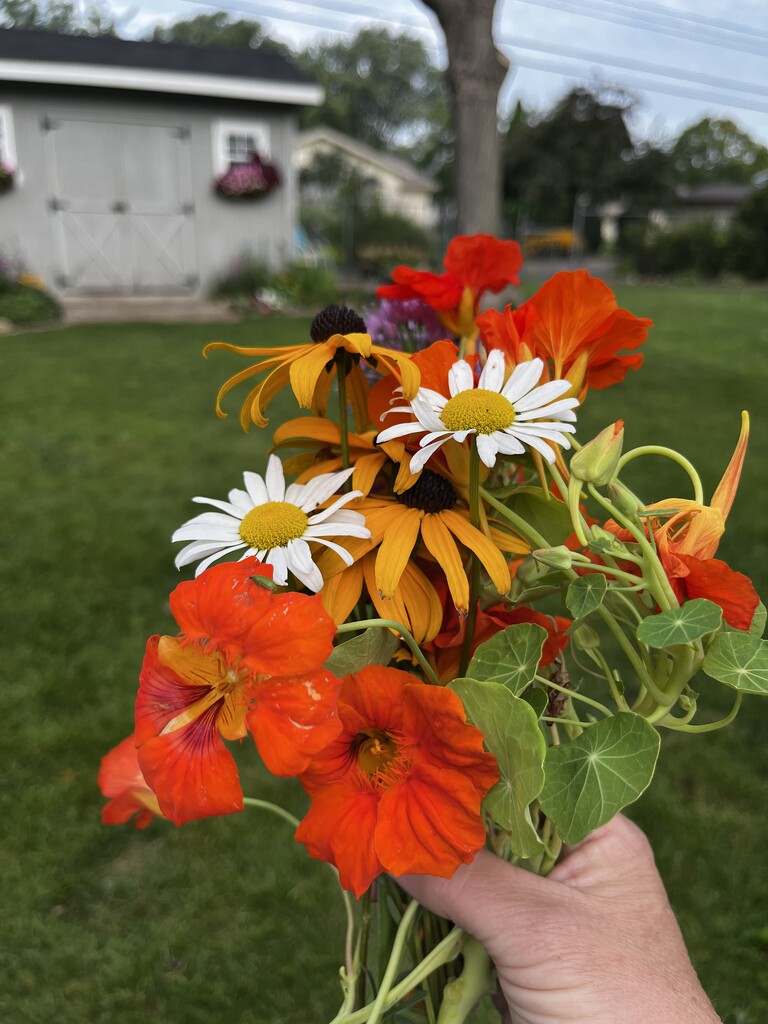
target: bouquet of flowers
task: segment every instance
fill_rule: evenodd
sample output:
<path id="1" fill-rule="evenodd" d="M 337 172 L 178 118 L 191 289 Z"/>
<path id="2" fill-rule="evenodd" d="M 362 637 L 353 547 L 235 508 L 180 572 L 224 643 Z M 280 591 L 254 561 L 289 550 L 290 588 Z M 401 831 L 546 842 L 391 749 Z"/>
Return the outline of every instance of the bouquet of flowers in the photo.
<path id="1" fill-rule="evenodd" d="M 416 342 L 389 347 L 374 339 L 359 314 L 331 305 L 314 318 L 308 341 L 285 347 L 207 346 L 248 360 L 220 389 L 215 410 L 234 387 L 252 382 L 239 412 L 242 428 L 266 428 L 269 402 L 286 387 L 306 413 L 276 426 L 266 467 L 247 470 L 225 498 L 193 498 L 208 508 L 175 530 L 178 568 L 197 567 L 169 596 L 178 635 L 150 637 L 141 670 L 133 734 L 104 758 L 100 775 L 108 824 L 164 816 L 175 824 L 256 807 L 291 821 L 297 841 L 335 870 L 347 911 L 338 1024 L 376 1024 L 387 1014 L 444 1024 L 463 1022 L 492 982 L 486 953 L 473 938 L 405 896 L 396 879 L 407 872 L 449 877 L 483 847 L 543 875 L 557 862 L 563 843 L 576 843 L 639 797 L 652 781 L 662 732 L 702 733 L 725 727 L 736 715 L 745 695 L 767 692 L 768 654 L 761 636 L 767 614 L 748 578 L 715 557 L 737 489 L 748 440 L 747 416 L 721 481 L 708 499 L 693 463 L 673 449 L 651 445 L 623 451 L 623 422 L 612 423 L 590 440 L 576 441 L 577 412 L 592 390 L 611 387 L 640 366 L 650 321 L 618 307 L 610 288 L 584 271 L 558 273 L 519 307 L 479 313 L 480 298 L 516 282 L 522 259 L 516 243 L 479 235 L 453 239 L 439 275 L 399 266 L 379 295 L 394 307 L 426 304 L 444 336 L 432 341 L 420 327 L 388 332 Z M 265 766 L 277 776 L 297 776 L 309 799 L 303 820 L 242 790 L 228 743 L 250 733 Z M 647 503 L 624 483 L 625 466 L 645 458 L 674 460 L 686 478 L 688 495 Z M 696 721 L 702 701 L 692 684 L 702 671 L 702 692 L 724 686 L 733 692 L 733 709 L 720 721 Z"/>
<path id="2" fill-rule="evenodd" d="M 226 198 L 259 198 L 267 194 L 280 184 L 280 174 L 274 165 L 260 157 L 256 152 L 251 155 L 251 162 L 246 164 L 232 164 L 227 171 L 216 178 L 215 183 L 215 191 Z"/>

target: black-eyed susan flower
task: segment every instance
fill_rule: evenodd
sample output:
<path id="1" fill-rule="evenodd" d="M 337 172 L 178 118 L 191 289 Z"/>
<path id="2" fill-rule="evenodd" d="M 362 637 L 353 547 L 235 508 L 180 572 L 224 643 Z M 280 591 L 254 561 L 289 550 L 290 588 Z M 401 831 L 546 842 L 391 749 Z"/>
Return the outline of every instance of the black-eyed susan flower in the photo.
<path id="1" fill-rule="evenodd" d="M 233 387 L 256 376 L 266 375 L 247 395 L 241 407 L 240 422 L 246 432 L 252 423 L 264 427 L 268 422 L 265 413 L 272 398 L 287 385 L 291 387 L 300 407 L 310 409 L 320 416 L 325 415 L 333 381 L 341 368 L 357 428 L 363 431 L 367 425 L 367 399 L 369 387 L 359 363 L 362 359 L 383 374 L 394 374 L 400 383 L 404 397 L 413 398 L 419 387 L 419 373 L 407 353 L 395 351 L 374 344 L 366 329 L 364 320 L 355 312 L 343 306 L 331 305 L 316 316 L 311 325 L 309 344 L 279 347 L 243 347 L 224 342 L 213 342 L 204 347 L 204 356 L 215 349 L 224 349 L 239 355 L 257 358 L 257 362 L 229 378 L 219 390 L 216 402 L 216 414 L 224 418 L 221 401 Z"/>

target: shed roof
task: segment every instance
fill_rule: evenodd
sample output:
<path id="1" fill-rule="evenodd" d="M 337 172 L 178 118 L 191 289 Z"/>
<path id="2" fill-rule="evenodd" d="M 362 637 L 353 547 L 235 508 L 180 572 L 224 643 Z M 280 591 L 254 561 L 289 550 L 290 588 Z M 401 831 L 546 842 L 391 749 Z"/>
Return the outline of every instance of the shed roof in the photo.
<path id="1" fill-rule="evenodd" d="M 316 105 L 322 102 L 323 92 L 308 75 L 279 54 L 261 50 L 200 47 L 171 43 L 129 41 L 109 36 L 75 36 L 21 29 L 0 29 L 0 81 L 19 81 L 192 94 L 270 101 L 280 103 Z"/>

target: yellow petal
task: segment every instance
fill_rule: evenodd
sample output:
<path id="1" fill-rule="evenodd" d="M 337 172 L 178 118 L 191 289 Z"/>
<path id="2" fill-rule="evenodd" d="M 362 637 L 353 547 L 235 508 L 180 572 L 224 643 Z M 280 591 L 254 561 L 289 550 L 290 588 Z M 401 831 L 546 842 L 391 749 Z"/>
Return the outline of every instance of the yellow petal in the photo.
<path id="1" fill-rule="evenodd" d="M 376 581 L 377 589 L 385 599 L 392 598 L 418 537 L 422 516 L 418 510 L 393 503 L 390 508 L 388 525 L 378 552 L 376 563 Z"/>
<path id="2" fill-rule="evenodd" d="M 329 343 L 314 345 L 290 366 L 290 383 L 300 407 L 305 408 L 311 408 L 318 380 L 327 365 L 334 357 L 334 350 Z"/>
<path id="3" fill-rule="evenodd" d="M 513 555 L 526 555 L 531 552 L 531 547 L 525 540 L 490 523 L 488 525 L 488 533 L 492 542 L 501 551 Z"/>
<path id="4" fill-rule="evenodd" d="M 351 353 L 360 354 L 364 359 L 371 355 L 372 347 L 372 342 L 370 336 L 366 333 L 352 332 L 345 335 L 334 335 L 328 340 L 328 344 L 333 345 L 335 349 L 342 348 Z"/>
<path id="5" fill-rule="evenodd" d="M 432 640 L 440 630 L 442 624 L 443 612 L 442 604 L 433 586 L 426 576 L 414 562 L 409 562 L 400 581 L 399 592 L 405 605 L 411 624 L 411 631 L 418 644 Z"/>
<path id="6" fill-rule="evenodd" d="M 268 347 L 264 346 L 250 347 L 237 346 L 227 342 L 215 341 L 206 344 L 203 350 L 203 356 L 207 358 L 208 352 L 216 350 L 226 350 L 241 355 L 257 357 L 270 356 L 279 356 L 282 360 L 285 356 L 299 354 L 314 347 L 314 343 L 291 346 L 280 346 Z"/>
<path id="7" fill-rule="evenodd" d="M 382 452 L 362 456 L 355 461 L 355 467 L 352 479 L 352 489 L 361 491 L 365 496 L 369 493 L 381 468 L 388 460 L 386 455 Z"/>
<path id="8" fill-rule="evenodd" d="M 357 603 L 361 595 L 363 579 L 362 565 L 359 561 L 325 581 L 321 594 L 323 606 L 326 611 L 338 625 L 345 621 Z"/>
<path id="9" fill-rule="evenodd" d="M 740 434 L 734 452 L 723 476 L 715 491 L 710 505 L 721 512 L 724 522 L 727 518 L 736 494 L 744 462 L 749 436 L 749 413 L 743 410 Z"/>
<path id="10" fill-rule="evenodd" d="M 336 457 L 312 463 L 311 467 L 305 469 L 297 476 L 296 483 L 301 484 L 305 484 L 319 475 L 337 471 L 342 468 L 342 458 Z M 288 474 L 288 464 L 293 460 L 288 460 L 284 464 L 284 469 L 287 476 Z M 312 456 L 313 460 L 316 456 Z"/>
<path id="11" fill-rule="evenodd" d="M 365 430 L 369 423 L 367 403 L 370 388 L 360 365 L 353 365 L 347 378 L 347 392 L 351 401 L 355 427 L 358 432 Z"/>
<path id="12" fill-rule="evenodd" d="M 454 604 L 458 611 L 463 614 L 467 614 L 469 602 L 469 587 L 467 575 L 454 538 L 441 520 L 441 513 L 426 514 L 422 522 L 422 538 L 426 547 L 444 571 Z"/>
<path id="13" fill-rule="evenodd" d="M 330 371 L 324 371 L 319 375 L 312 398 L 311 407 L 312 411 L 318 418 L 322 418 L 326 416 L 329 399 L 333 383 L 336 376 L 335 367 Z"/>
<path id="14" fill-rule="evenodd" d="M 265 412 L 273 397 L 288 384 L 291 370 L 290 364 L 283 364 L 276 369 L 263 381 L 252 390 L 243 402 L 240 413 L 240 422 L 243 429 L 248 432 L 251 422 L 260 427 L 266 426 L 268 422 Z"/>
<path id="15" fill-rule="evenodd" d="M 401 383 L 404 400 L 410 400 L 416 396 L 420 385 L 420 372 L 417 365 L 412 361 L 410 354 L 397 351 L 374 345 L 372 349 L 372 354 L 388 373 L 393 374 Z"/>
<path id="16" fill-rule="evenodd" d="M 379 592 L 375 576 L 375 565 L 376 553 L 372 552 L 362 560 L 363 572 L 367 590 L 374 607 L 381 618 L 394 620 L 413 633 L 414 628 L 405 605 L 399 587 L 391 598 L 383 598 Z"/>
<path id="17" fill-rule="evenodd" d="M 458 513 L 452 510 L 446 510 L 439 514 L 442 520 L 448 528 L 468 549 L 477 555 L 500 595 L 508 594 L 511 584 L 510 572 L 505 558 L 495 544 Z"/>
<path id="18" fill-rule="evenodd" d="M 323 445 L 340 444 L 340 428 L 336 422 L 320 416 L 300 416 L 285 422 L 276 428 L 273 437 L 273 447 L 287 446 L 290 441 L 301 441 L 302 445 L 311 440 L 319 442 Z"/>

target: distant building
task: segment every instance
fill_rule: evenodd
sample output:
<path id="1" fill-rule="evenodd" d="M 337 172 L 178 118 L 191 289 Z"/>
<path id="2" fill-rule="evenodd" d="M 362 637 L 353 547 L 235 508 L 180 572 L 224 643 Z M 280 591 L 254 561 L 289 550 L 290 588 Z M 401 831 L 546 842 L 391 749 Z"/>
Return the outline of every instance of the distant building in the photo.
<path id="1" fill-rule="evenodd" d="M 199 294 L 245 248 L 278 267 L 292 258 L 297 217 L 297 196 L 292 158 L 299 107 L 322 103 L 323 90 L 281 56 L 267 52 L 128 41 L 107 37 L 79 37 L 20 30 L 0 30 L 0 161 L 15 168 L 13 188 L 0 194 L 0 244 L 22 255 L 29 266 L 60 294 Z M 248 163 L 253 152 L 270 161 L 281 172 L 281 184 L 259 199 L 227 199 L 214 192 L 214 180 L 233 164 Z"/>
<path id="2" fill-rule="evenodd" d="M 436 224 L 437 212 L 433 199 L 438 187 L 433 180 L 419 171 L 404 159 L 377 150 L 332 128 L 322 126 L 298 133 L 295 141 L 294 156 L 296 170 L 300 172 L 310 166 L 317 155 L 334 154 L 339 156 L 364 179 L 373 184 L 383 209 L 407 218 L 419 225 L 428 228 Z M 314 185 L 302 190 L 308 202 L 322 202 L 332 198 L 333 188 Z"/>
<path id="3" fill-rule="evenodd" d="M 648 218 L 655 227 L 665 228 L 698 221 L 711 221 L 718 230 L 726 230 L 730 225 L 740 204 L 756 191 L 753 183 L 714 183 L 705 185 L 687 186 L 680 186 L 675 189 L 675 201 L 664 207 L 653 211 Z"/>

